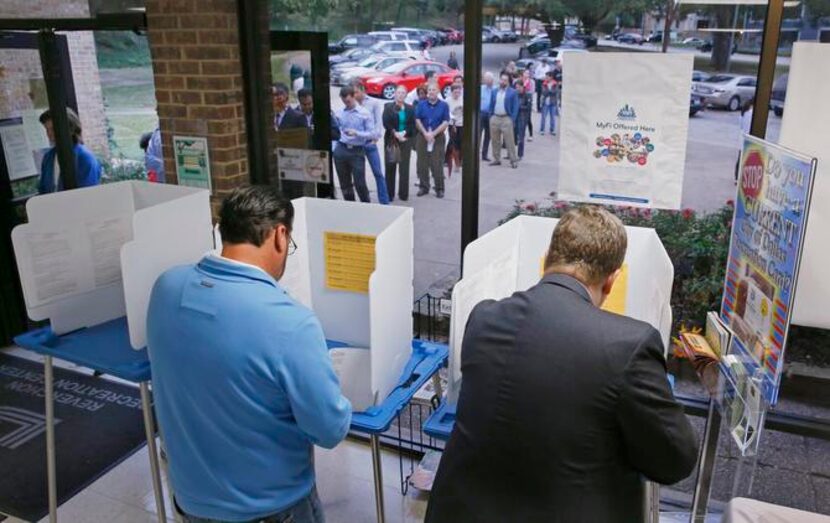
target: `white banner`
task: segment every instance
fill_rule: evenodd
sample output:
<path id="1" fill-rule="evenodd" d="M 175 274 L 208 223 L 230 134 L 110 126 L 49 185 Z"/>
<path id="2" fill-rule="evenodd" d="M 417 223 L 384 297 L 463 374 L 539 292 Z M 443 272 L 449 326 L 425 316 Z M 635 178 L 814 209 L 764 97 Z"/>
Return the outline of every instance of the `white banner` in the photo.
<path id="1" fill-rule="evenodd" d="M 629 206 L 680 209 L 686 150 L 693 58 L 692 54 L 624 53 L 572 53 L 564 67 L 559 183 L 559 198 L 566 200 Z"/>

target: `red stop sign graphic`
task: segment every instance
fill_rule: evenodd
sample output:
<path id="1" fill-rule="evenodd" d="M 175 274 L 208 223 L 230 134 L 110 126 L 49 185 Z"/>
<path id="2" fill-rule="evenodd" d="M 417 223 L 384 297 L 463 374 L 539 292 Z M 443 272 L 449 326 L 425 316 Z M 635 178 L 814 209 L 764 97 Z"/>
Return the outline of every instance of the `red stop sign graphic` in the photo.
<path id="1" fill-rule="evenodd" d="M 741 178 L 741 188 L 746 197 L 754 199 L 760 196 L 763 184 L 764 170 L 764 161 L 759 151 L 751 151 L 744 160 Z"/>

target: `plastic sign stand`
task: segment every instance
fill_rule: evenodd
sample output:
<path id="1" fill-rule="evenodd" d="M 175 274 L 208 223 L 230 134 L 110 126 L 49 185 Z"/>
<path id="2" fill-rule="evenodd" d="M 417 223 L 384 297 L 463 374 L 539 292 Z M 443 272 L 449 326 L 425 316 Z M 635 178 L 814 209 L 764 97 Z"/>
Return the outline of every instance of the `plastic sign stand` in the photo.
<path id="1" fill-rule="evenodd" d="M 393 390 L 412 352 L 413 261 L 414 235 L 412 209 L 315 198 L 293 199 L 295 214 L 292 236 L 298 246 L 296 252 L 289 258 L 285 274 L 279 282 L 289 293 L 316 313 L 327 338 L 347 344 L 351 348 L 339 349 L 334 359 L 343 389 L 357 413 L 383 401 Z M 369 276 L 368 291 L 336 289 L 327 284 L 327 252 L 326 237 L 338 233 L 374 237 L 374 270 Z M 363 364 L 357 364 L 354 359 L 362 360 Z"/>
<path id="2" fill-rule="evenodd" d="M 818 203 L 810 208 L 793 312 L 792 324 L 826 329 L 830 328 L 830 313 L 827 306 L 827 297 L 830 293 L 830 272 L 827 268 L 830 257 L 830 244 L 825 237 L 830 226 L 830 208 L 821 203 L 830 200 L 830 151 L 826 145 L 827 132 L 826 123 L 830 117 L 830 99 L 826 95 L 826 87 L 830 81 L 830 45 L 815 42 L 796 42 L 793 46 L 786 101 L 778 144 L 818 159 L 811 201 Z"/>
<path id="3" fill-rule="evenodd" d="M 538 283 L 543 271 L 543 264 L 557 219 L 527 216 L 519 216 L 468 244 L 464 254 L 463 279 L 455 285 L 452 295 L 452 314 L 450 322 L 450 353 L 449 360 L 450 376 L 448 392 L 451 404 L 457 400 L 461 379 L 461 347 L 465 327 L 470 313 L 476 304 L 486 299 L 502 299 L 517 291 L 523 291 Z M 654 229 L 627 226 L 628 246 L 624 263 L 627 267 L 627 283 L 624 290 L 625 315 L 650 323 L 660 332 L 665 347 L 668 347 L 672 321 L 670 301 L 673 279 L 673 265 Z"/>
<path id="4" fill-rule="evenodd" d="M 95 326 L 126 315 L 132 348 L 144 349 L 146 330 L 146 310 L 153 284 L 162 271 L 176 265 L 195 262 L 213 246 L 209 193 L 202 189 L 135 181 L 126 181 L 38 196 L 27 201 L 28 223 L 14 228 L 12 237 L 28 314 L 33 321 L 50 320 L 53 333 L 60 335 L 82 328 Z"/>

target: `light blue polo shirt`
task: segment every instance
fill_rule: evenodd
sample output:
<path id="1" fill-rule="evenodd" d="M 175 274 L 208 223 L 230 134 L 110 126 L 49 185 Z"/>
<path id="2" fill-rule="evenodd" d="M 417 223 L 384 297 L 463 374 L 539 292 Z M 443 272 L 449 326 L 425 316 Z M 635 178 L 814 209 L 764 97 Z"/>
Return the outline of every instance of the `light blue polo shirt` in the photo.
<path id="1" fill-rule="evenodd" d="M 198 264 L 173 268 L 162 275 L 153 288 L 147 317 L 147 333 L 156 410 L 170 465 L 170 475 L 177 502 L 186 513 L 198 517 L 231 521 L 244 521 L 264 517 L 286 509 L 309 494 L 314 484 L 313 444 L 332 449 L 346 436 L 351 419 L 351 406 L 340 390 L 319 322 L 312 312 L 289 296 L 272 277 L 258 268 L 215 256 L 206 256 Z"/>

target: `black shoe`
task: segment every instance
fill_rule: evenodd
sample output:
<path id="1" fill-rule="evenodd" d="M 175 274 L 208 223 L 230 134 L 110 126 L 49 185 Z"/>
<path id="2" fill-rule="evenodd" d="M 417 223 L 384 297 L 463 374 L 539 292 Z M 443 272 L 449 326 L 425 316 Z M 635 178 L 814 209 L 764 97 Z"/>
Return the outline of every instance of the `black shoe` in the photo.
<path id="1" fill-rule="evenodd" d="M 436 197 L 440 199 L 443 199 L 444 197 L 444 191 L 442 190 L 436 190 Z"/>
<path id="2" fill-rule="evenodd" d="M 418 189 L 417 195 L 419 197 L 423 196 L 429 193 L 429 190 L 425 188 L 422 187 Z"/>
<path id="3" fill-rule="evenodd" d="M 399 196 L 399 200 L 402 201 L 408 201 L 408 195 L 407 197 Z"/>
<path id="4" fill-rule="evenodd" d="M 511 166 L 514 170 L 515 169 L 518 167 L 518 163 L 516 162 L 511 162 Z"/>
<path id="5" fill-rule="evenodd" d="M 482 156 L 481 160 L 484 161 L 489 162 L 490 160 L 490 158 L 485 156 Z"/>

